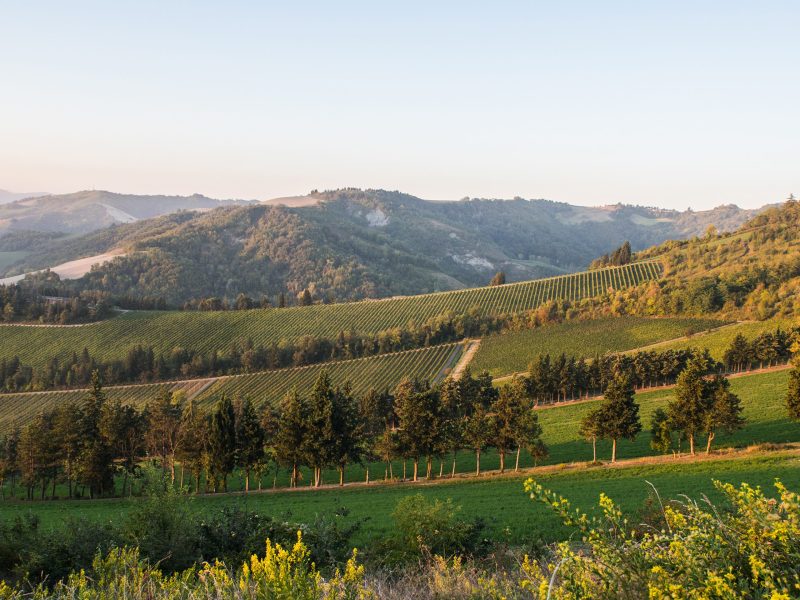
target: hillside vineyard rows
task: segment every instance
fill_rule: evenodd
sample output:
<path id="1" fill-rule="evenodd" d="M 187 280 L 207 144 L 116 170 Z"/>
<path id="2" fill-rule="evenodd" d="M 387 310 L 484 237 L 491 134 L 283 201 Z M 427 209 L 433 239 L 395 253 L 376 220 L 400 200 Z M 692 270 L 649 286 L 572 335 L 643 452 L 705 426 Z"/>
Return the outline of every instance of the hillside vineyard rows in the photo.
<path id="1" fill-rule="evenodd" d="M 155 352 L 168 352 L 177 346 L 201 352 L 225 349 L 248 338 L 256 345 L 267 345 L 284 340 L 294 340 L 304 335 L 334 337 L 341 331 L 353 330 L 362 334 L 372 334 L 412 322 L 421 323 L 430 318 L 447 313 L 463 314 L 476 306 L 491 314 L 518 313 L 533 309 L 550 300 L 566 299 L 575 301 L 605 293 L 611 288 L 622 289 L 660 278 L 663 270 L 660 262 L 648 261 L 549 278 L 504 285 L 381 300 L 290 308 L 219 312 L 133 312 L 102 322 L 76 328 L 2 326 L 3 356 L 17 356 L 25 363 L 39 368 L 54 356 L 65 358 L 86 347 L 92 355 L 108 360 L 122 357 L 134 345 L 152 346 Z"/>
<path id="2" fill-rule="evenodd" d="M 363 394 L 371 388 L 381 391 L 392 388 L 405 377 L 436 381 L 444 377 L 457 362 L 463 349 L 463 345 L 454 343 L 372 357 L 302 367 L 226 377 L 201 379 L 178 382 L 105 387 L 105 392 L 109 401 L 117 401 L 139 407 L 156 398 L 158 394 L 168 390 L 175 392 L 182 391 L 187 399 L 195 399 L 199 405 L 211 408 L 222 394 L 247 396 L 257 405 L 267 402 L 276 403 L 294 387 L 301 394 L 309 392 L 320 373 L 326 369 L 337 386 L 349 381 L 355 394 Z M 31 393 L 0 394 L 0 431 L 7 431 L 15 425 L 24 425 L 40 412 L 52 409 L 63 403 L 84 401 L 87 389 Z"/>

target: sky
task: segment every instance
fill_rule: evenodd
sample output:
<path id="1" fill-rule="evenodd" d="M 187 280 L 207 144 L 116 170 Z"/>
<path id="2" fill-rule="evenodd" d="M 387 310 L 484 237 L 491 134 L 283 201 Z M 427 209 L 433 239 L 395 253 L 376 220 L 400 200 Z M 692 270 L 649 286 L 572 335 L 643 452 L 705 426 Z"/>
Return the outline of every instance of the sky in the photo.
<path id="1" fill-rule="evenodd" d="M 147 2 L 21 2 L 0 0 L 0 188 L 21 192 L 65 193 L 85 189 L 105 189 L 128 193 L 205 194 L 213 197 L 263 199 L 342 187 L 398 189 L 428 199 L 544 197 L 582 205 L 627 203 L 699 210 L 730 202 L 751 208 L 800 194 L 800 12 L 798 1 L 542 2 L 405 1 L 401 2 Z"/>

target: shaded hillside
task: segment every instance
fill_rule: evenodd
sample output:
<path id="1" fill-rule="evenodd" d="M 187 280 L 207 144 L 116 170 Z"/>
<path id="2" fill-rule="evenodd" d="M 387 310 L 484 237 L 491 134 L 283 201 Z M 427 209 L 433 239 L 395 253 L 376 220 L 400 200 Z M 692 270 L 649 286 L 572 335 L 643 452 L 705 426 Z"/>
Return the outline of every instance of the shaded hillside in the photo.
<path id="1" fill-rule="evenodd" d="M 711 223 L 723 230 L 745 220 L 750 213 L 731 206 L 694 214 L 620 205 L 598 208 L 579 207 L 545 200 L 464 200 L 456 202 L 431 202 L 397 192 L 346 189 L 275 202 L 225 207 L 204 213 L 181 213 L 108 228 L 81 237 L 57 240 L 39 247 L 6 271 L 11 274 L 48 266 L 67 260 L 121 249 L 129 254 L 98 268 L 74 285 L 82 289 L 99 289 L 116 295 L 163 296 L 173 305 L 201 297 L 217 296 L 232 299 L 241 292 L 254 297 L 267 296 L 274 302 L 281 292 L 292 298 L 308 288 L 314 301 L 336 301 L 410 294 L 486 284 L 496 271 L 506 271 L 509 282 L 576 271 L 627 239 L 635 249 L 705 230 Z"/>

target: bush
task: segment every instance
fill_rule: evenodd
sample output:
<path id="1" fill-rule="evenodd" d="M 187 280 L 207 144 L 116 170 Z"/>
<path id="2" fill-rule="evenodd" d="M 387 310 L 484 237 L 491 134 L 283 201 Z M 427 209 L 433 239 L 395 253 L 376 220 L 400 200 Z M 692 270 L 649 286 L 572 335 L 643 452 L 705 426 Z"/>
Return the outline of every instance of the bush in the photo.
<path id="1" fill-rule="evenodd" d="M 461 507 L 454 505 L 451 499 L 429 501 L 420 493 L 400 499 L 392 514 L 395 524 L 395 535 L 377 548 L 378 552 L 386 563 L 400 563 L 416 559 L 423 555 L 462 556 L 476 556 L 485 554 L 492 543 L 484 537 L 485 523 L 481 518 L 470 521 L 459 518 Z"/>

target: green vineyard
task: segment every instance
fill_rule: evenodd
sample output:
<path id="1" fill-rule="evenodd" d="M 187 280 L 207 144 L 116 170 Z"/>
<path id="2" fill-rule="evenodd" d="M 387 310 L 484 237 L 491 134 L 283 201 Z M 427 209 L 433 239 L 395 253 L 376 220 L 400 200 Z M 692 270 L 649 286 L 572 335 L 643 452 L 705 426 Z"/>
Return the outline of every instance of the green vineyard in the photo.
<path id="1" fill-rule="evenodd" d="M 583 321 L 572 321 L 526 330 L 484 337 L 471 365 L 473 372 L 489 371 L 494 377 L 527 370 L 531 361 L 541 354 L 574 356 L 588 358 L 610 352 L 621 352 L 671 340 L 682 340 L 688 343 L 694 342 L 696 334 L 723 326 L 727 322 L 714 319 L 673 317 L 660 318 L 627 316 Z"/>
<path id="2" fill-rule="evenodd" d="M 176 382 L 109 387 L 105 389 L 108 399 L 140 407 L 164 390 L 182 391 L 187 399 L 194 399 L 202 406 L 212 406 L 222 394 L 247 396 L 257 403 L 276 402 L 295 386 L 301 394 L 309 391 L 320 373 L 326 369 L 335 385 L 342 385 L 349 380 L 355 394 L 362 394 L 371 388 L 381 390 L 394 387 L 404 376 L 435 381 L 444 377 L 456 365 L 464 346 L 455 343 L 373 357 L 334 362 L 318 365 L 250 374 Z M 31 420 L 38 413 L 68 402 L 80 402 L 86 397 L 87 389 L 0 395 L 0 431 L 5 431 L 17 425 L 22 425 Z"/>
<path id="3" fill-rule="evenodd" d="M 78 327 L 30 327 L 13 325 L 0 327 L 0 357 L 18 356 L 24 363 L 39 367 L 55 356 L 64 358 L 87 347 L 92 355 L 108 360 L 122 357 L 134 345 L 152 346 L 156 352 L 166 352 L 178 346 L 204 352 L 226 349 L 232 344 L 249 338 L 257 345 L 265 345 L 285 339 L 294 340 L 304 335 L 333 337 L 343 330 L 355 330 L 360 333 L 369 334 L 414 322 L 420 323 L 429 318 L 449 312 L 462 314 L 475 307 L 492 314 L 515 313 L 533 309 L 550 300 L 559 299 L 577 300 L 602 294 L 611 289 L 622 289 L 660 278 L 663 269 L 659 262 L 641 262 L 628 265 L 493 287 L 474 288 L 441 293 L 339 304 L 273 309 L 221 312 L 130 312 L 104 322 Z"/>

